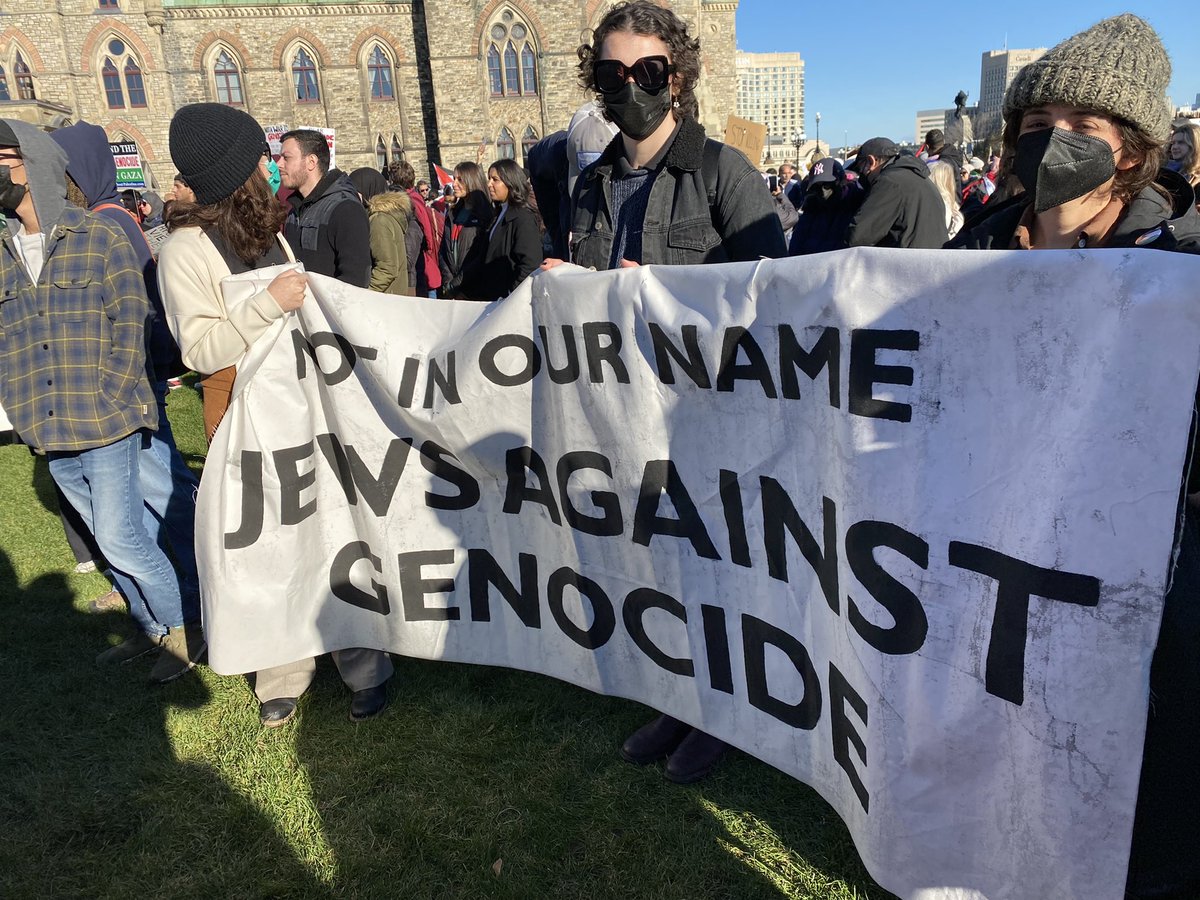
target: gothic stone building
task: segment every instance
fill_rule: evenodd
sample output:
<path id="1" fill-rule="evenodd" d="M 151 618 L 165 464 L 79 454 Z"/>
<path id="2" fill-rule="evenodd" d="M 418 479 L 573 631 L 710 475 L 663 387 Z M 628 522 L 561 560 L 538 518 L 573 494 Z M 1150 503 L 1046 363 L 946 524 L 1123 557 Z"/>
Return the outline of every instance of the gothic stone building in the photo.
<path id="1" fill-rule="evenodd" d="M 0 5 L 0 116 L 36 121 L 49 129 L 83 119 L 103 126 L 113 141 L 136 142 L 153 182 L 166 187 L 172 174 L 167 137 L 172 111 L 188 102 L 215 101 L 242 107 L 264 125 L 328 127 L 336 132 L 336 165 L 346 170 L 406 158 L 422 176 L 432 161 L 450 167 L 463 159 L 485 163 L 503 155 L 523 160 L 526 148 L 542 136 L 562 128 L 586 96 L 575 84 L 576 50 L 612 0 L 378 0 L 371 2 L 316 0 L 9 0 Z M 735 13 L 739 0 L 675 0 L 671 5 L 702 40 L 704 69 L 698 92 L 703 125 L 718 138 L 735 104 Z"/>

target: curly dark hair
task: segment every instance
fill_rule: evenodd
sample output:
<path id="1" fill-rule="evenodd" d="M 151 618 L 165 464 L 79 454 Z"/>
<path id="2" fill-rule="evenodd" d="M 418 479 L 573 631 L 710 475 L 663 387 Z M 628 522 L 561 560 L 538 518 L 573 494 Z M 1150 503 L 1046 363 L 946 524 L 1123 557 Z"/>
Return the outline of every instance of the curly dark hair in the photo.
<path id="1" fill-rule="evenodd" d="M 1126 204 L 1131 203 L 1144 189 L 1153 185 L 1165 160 L 1165 144 L 1127 120 L 1111 117 L 1119 131 L 1123 150 L 1127 156 L 1139 159 L 1139 163 L 1128 169 L 1116 171 L 1113 186 L 1113 195 Z M 1012 171 L 1024 110 L 1016 110 L 1006 119 L 1003 131 L 1002 160 L 998 180 L 1011 175 L 1016 184 L 1021 184 Z"/>
<path id="2" fill-rule="evenodd" d="M 579 82 L 583 90 L 593 92 L 603 108 L 603 95 L 596 91 L 592 66 L 601 53 L 605 39 L 612 33 L 622 31 L 659 38 L 667 45 L 669 58 L 675 67 L 673 92 L 679 106 L 672 111 L 676 119 L 686 118 L 698 119 L 698 105 L 695 95 L 695 89 L 700 76 L 700 40 L 689 36 L 686 24 L 673 12 L 647 0 L 631 0 L 613 7 L 594 29 L 591 44 L 583 44 L 577 49 Z"/>
<path id="3" fill-rule="evenodd" d="M 166 224 L 169 231 L 184 227 L 193 226 L 202 228 L 215 227 L 230 249 L 249 266 L 253 266 L 273 245 L 286 216 L 285 209 L 272 193 L 268 184 L 260 172 L 256 168 L 244 184 L 236 189 L 230 196 L 214 203 L 205 205 L 176 201 L 166 215 Z"/>

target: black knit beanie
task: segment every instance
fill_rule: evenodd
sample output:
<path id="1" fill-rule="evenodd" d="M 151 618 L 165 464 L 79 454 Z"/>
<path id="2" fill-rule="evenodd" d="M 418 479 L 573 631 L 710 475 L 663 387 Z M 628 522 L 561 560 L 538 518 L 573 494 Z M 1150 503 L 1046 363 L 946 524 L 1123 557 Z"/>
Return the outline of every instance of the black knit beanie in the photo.
<path id="1" fill-rule="evenodd" d="M 258 122 L 246 112 L 219 103 L 195 103 L 180 108 L 171 120 L 169 131 L 169 146 L 172 160 L 201 205 L 212 204 L 228 197 L 249 179 L 267 148 L 264 132 Z"/>

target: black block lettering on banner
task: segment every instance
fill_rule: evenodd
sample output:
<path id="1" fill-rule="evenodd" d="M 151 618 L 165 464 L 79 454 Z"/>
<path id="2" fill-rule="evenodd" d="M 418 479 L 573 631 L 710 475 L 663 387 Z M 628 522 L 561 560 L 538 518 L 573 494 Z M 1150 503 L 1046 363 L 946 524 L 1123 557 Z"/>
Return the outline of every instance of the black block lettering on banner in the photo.
<path id="1" fill-rule="evenodd" d="M 761 347 L 748 329 L 740 326 L 732 326 L 725 329 L 717 378 L 717 391 L 722 392 L 733 392 L 738 380 L 758 381 L 765 396 L 777 399 L 777 391 L 764 353 Z M 746 354 L 748 362 L 744 364 L 737 363 L 739 349 Z"/>
<path id="2" fill-rule="evenodd" d="M 646 463 L 634 517 L 633 542 L 647 547 L 655 535 L 681 537 L 690 541 L 697 555 L 711 560 L 720 558 L 695 504 L 683 483 L 672 460 L 651 460 Z M 671 501 L 680 518 L 676 519 L 659 516 L 657 513 L 664 491 Z"/>
<path id="3" fill-rule="evenodd" d="M 524 446 L 510 449 L 506 452 L 506 488 L 503 513 L 519 515 L 525 502 L 537 503 L 544 506 L 554 524 L 562 525 L 561 517 L 544 460 L 531 447 Z M 530 486 L 526 480 L 526 472 L 532 473 L 537 482 L 536 486 Z"/>
<path id="4" fill-rule="evenodd" d="M 386 515 L 391 505 L 413 443 L 413 438 L 395 438 L 389 444 L 378 475 L 373 474 L 352 445 L 343 445 L 335 434 L 326 433 L 316 436 L 317 444 L 334 472 L 349 504 L 356 506 L 360 495 L 374 515 L 381 517 Z"/>
<path id="5" fill-rule="evenodd" d="M 865 701 L 853 688 L 834 664 L 830 662 L 829 673 L 830 716 L 834 759 L 846 773 L 864 812 L 869 812 L 869 794 L 862 779 L 850 758 L 849 747 L 853 745 L 863 765 L 867 766 L 867 752 L 866 743 L 846 714 L 847 703 L 856 712 L 864 726 L 868 725 L 868 707 Z"/>
<path id="6" fill-rule="evenodd" d="M 335 597 L 351 605 L 386 616 L 390 614 L 390 606 L 386 586 L 372 579 L 370 583 L 374 593 L 368 593 L 355 586 L 351 581 L 351 571 L 356 562 L 369 559 L 376 573 L 382 574 L 382 560 L 373 554 L 368 544 L 362 540 L 346 544 L 335 556 L 330 571 L 330 588 Z"/>
<path id="7" fill-rule="evenodd" d="M 612 603 L 599 584 L 567 567 L 562 567 L 551 574 L 547 583 L 547 600 L 553 618 L 565 635 L 585 649 L 594 650 L 604 646 L 614 634 L 616 619 Z M 573 586 L 580 595 L 588 600 L 593 612 L 593 620 L 591 626 L 585 629 L 578 626 L 567 616 L 564 603 L 564 589 Z"/>
<path id="8" fill-rule="evenodd" d="M 888 349 L 914 352 L 919 350 L 919 333 L 912 330 L 853 329 L 851 339 L 849 378 L 849 412 L 859 416 L 892 420 L 902 422 L 911 422 L 913 408 L 908 404 L 877 399 L 873 395 L 873 385 L 880 384 L 911 386 L 914 382 L 913 368 L 906 366 L 881 365 L 875 362 L 877 350 Z"/>
<path id="9" fill-rule="evenodd" d="M 412 551 L 398 554 L 399 580 L 405 621 L 436 621 L 459 620 L 461 611 L 456 606 L 436 607 L 427 606 L 424 599 L 426 594 L 451 593 L 454 589 L 453 578 L 424 579 L 422 572 L 423 566 L 440 566 L 454 564 L 454 551 L 448 549 L 435 551 Z"/>
<path id="10" fill-rule="evenodd" d="M 730 695 L 734 692 L 726 614 L 724 608 L 701 603 L 701 609 L 710 684 L 714 689 Z"/>
<path id="11" fill-rule="evenodd" d="M 407 409 L 411 408 L 413 404 L 420 363 L 419 359 L 415 357 L 407 357 L 404 362 L 397 398 L 397 404 L 402 408 Z"/>
<path id="12" fill-rule="evenodd" d="M 640 588 L 632 591 L 626 596 L 622 609 L 623 620 L 627 631 L 636 646 L 658 666 L 673 674 L 694 678 L 694 662 L 689 658 L 678 658 L 668 655 L 650 639 L 645 627 L 644 616 L 651 609 L 659 609 L 673 616 L 686 625 L 687 613 L 683 604 L 675 598 L 651 588 Z"/>
<path id="13" fill-rule="evenodd" d="M 241 483 L 241 520 L 237 530 L 225 534 L 223 540 L 225 549 L 230 550 L 247 548 L 256 542 L 262 531 L 264 511 L 263 476 L 263 456 L 261 452 L 244 450 L 241 453 L 240 477 Z"/>
<path id="14" fill-rule="evenodd" d="M 808 651 L 801 642 L 787 632 L 748 614 L 743 614 L 741 620 L 746 675 L 749 703 L 795 729 L 813 730 L 819 721 L 822 707 L 821 685 Z M 794 704 L 788 704 L 771 695 L 766 674 L 766 648 L 769 644 L 784 652 L 795 667 L 803 682 L 804 692 L 801 700 Z"/>
<path id="15" fill-rule="evenodd" d="M 760 488 L 762 508 L 764 541 L 770 577 L 786 582 L 789 580 L 785 531 L 789 534 L 818 578 L 828 605 L 833 612 L 840 614 L 836 512 L 836 504 L 829 498 L 823 496 L 823 549 L 818 544 L 811 530 L 800 516 L 790 497 L 777 480 L 766 476 L 760 476 Z"/>
<path id="16" fill-rule="evenodd" d="M 303 445 L 273 451 L 272 456 L 280 484 L 280 519 L 282 525 L 298 524 L 316 512 L 317 504 L 315 498 L 303 505 L 300 500 L 302 492 L 315 484 L 316 474 L 315 466 L 302 472 L 298 468 L 299 463 L 313 456 L 315 451 L 315 442 L 311 441 Z"/>
<path id="17" fill-rule="evenodd" d="M 806 351 L 800 344 L 792 327 L 783 323 L 779 328 L 779 363 L 782 394 L 785 399 L 799 399 L 801 395 L 797 373 L 797 367 L 813 382 L 823 368 L 827 374 L 829 405 L 834 408 L 840 408 L 840 335 L 837 327 L 825 326 L 811 350 Z"/>
<path id="18" fill-rule="evenodd" d="M 582 325 L 584 342 L 588 365 L 589 379 L 591 383 L 600 383 L 604 381 L 602 366 L 606 364 L 610 366 L 618 383 L 630 384 L 629 376 L 620 354 L 622 339 L 619 327 L 613 322 L 587 322 Z"/>
<path id="19" fill-rule="evenodd" d="M 454 495 L 435 494 L 427 491 L 424 496 L 426 505 L 432 509 L 455 510 L 465 510 L 475 505 L 480 500 L 480 488 L 477 480 L 461 467 L 454 464 L 459 461 L 454 454 L 432 441 L 427 441 L 420 446 L 420 460 L 427 471 L 458 489 L 458 493 Z"/>
<path id="20" fill-rule="evenodd" d="M 489 381 L 500 386 L 511 387 L 526 384 L 534 378 L 540 369 L 542 360 L 540 351 L 530 337 L 518 334 L 504 334 L 491 339 L 480 349 L 479 366 L 481 372 Z M 496 355 L 508 348 L 516 348 L 525 358 L 524 366 L 512 374 L 501 371 L 496 361 Z"/>
<path id="21" fill-rule="evenodd" d="M 429 409 L 433 408 L 435 397 L 435 388 L 449 404 L 461 404 L 461 399 L 457 388 L 456 371 L 456 352 L 452 350 L 446 354 L 445 371 L 439 365 L 437 360 L 431 357 L 428 361 L 428 373 L 424 403 L 424 408 Z"/>
<path id="22" fill-rule="evenodd" d="M 597 516 L 584 515 L 572 503 L 569 488 L 570 477 L 576 472 L 584 470 L 598 470 L 611 479 L 612 475 L 611 462 L 600 453 L 591 451 L 575 451 L 564 454 L 559 460 L 557 466 L 557 483 L 563 511 L 567 524 L 574 529 L 584 533 L 599 536 L 616 536 L 623 532 L 623 517 L 618 495 L 611 491 L 591 491 L 589 496 L 593 505 L 602 514 Z"/>
<path id="23" fill-rule="evenodd" d="M 948 556 L 951 565 L 987 576 L 997 581 L 997 595 L 985 671 L 985 688 L 987 692 L 1017 705 L 1022 705 L 1024 693 L 1024 667 L 1028 628 L 1028 615 L 1031 596 L 1087 607 L 1096 607 L 1099 601 L 1100 583 L 1097 577 L 1043 568 L 988 548 L 951 540 Z"/>
<path id="24" fill-rule="evenodd" d="M 719 488 L 729 540 L 730 554 L 730 562 L 743 567 L 751 567 L 752 563 L 746 529 L 744 507 L 738 473 L 728 470 L 720 469 L 719 474 Z"/>
<path id="25" fill-rule="evenodd" d="M 378 356 L 377 348 L 354 345 L 341 334 L 330 332 L 315 332 L 307 339 L 297 330 L 291 331 L 297 362 L 297 379 L 304 379 L 307 375 L 306 355 L 312 362 L 315 369 L 320 373 L 325 384 L 332 386 L 340 383 L 350 376 L 358 359 L 375 360 Z M 317 351 L 321 347 L 326 347 L 336 350 L 338 355 L 338 365 L 330 372 L 326 372 L 322 366 Z"/>
<path id="26" fill-rule="evenodd" d="M 556 368 L 551 357 L 550 341 L 547 327 L 543 325 L 538 327 L 547 374 L 554 384 L 567 384 L 578 380 L 581 372 L 580 359 L 573 326 L 565 323 L 561 328 L 566 359 L 565 363 L 562 367 Z"/>
<path id="27" fill-rule="evenodd" d="M 494 587 L 527 628 L 541 628 L 540 607 L 537 580 L 537 560 L 533 554 L 519 553 L 518 558 L 520 589 L 516 587 L 489 551 L 482 549 L 468 549 L 469 591 L 472 621 L 481 622 L 491 621 L 490 588 Z"/>
<path id="28" fill-rule="evenodd" d="M 674 360 L 697 387 L 707 389 L 711 388 L 711 379 L 707 369 L 698 335 L 698 327 L 693 324 L 686 324 L 681 327 L 680 334 L 686 353 L 677 347 L 658 324 L 651 322 L 648 325 L 654 350 L 658 378 L 664 384 L 676 384 L 675 374 L 669 359 Z"/>
<path id="29" fill-rule="evenodd" d="M 859 521 L 850 526 L 844 539 L 847 561 L 854 575 L 875 601 L 891 615 L 895 624 L 888 629 L 867 621 L 853 597 L 848 596 L 847 619 L 862 638 L 882 653 L 895 655 L 914 653 L 923 646 L 928 630 L 928 619 L 919 598 L 883 568 L 875 559 L 874 550 L 879 547 L 886 547 L 897 551 L 925 570 L 928 566 L 928 544 L 919 537 L 894 524 L 878 521 Z"/>

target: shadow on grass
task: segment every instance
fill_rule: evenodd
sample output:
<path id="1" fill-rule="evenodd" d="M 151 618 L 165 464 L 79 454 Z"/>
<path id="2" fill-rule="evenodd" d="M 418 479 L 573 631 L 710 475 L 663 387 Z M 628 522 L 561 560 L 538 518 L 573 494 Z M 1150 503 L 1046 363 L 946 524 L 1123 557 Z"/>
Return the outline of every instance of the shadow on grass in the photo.
<path id="1" fill-rule="evenodd" d="M 355 725 L 347 721 L 347 693 L 328 658 L 319 661 L 317 678 L 301 703 L 297 723 L 297 756 L 307 771 L 324 837 L 337 864 L 333 890 L 339 895 L 456 898 L 586 897 L 592 900 L 635 897 L 776 898 L 888 898 L 866 874 L 838 817 L 816 794 L 790 777 L 739 753 L 704 784 L 683 789 L 664 780 L 660 766 L 638 768 L 621 761 L 616 752 L 621 739 L 647 716 L 644 708 L 620 699 L 598 695 L 540 675 L 502 669 L 398 658 L 392 709 L 378 720 Z"/>
<path id="2" fill-rule="evenodd" d="M 206 683 L 194 673 L 160 689 L 148 685 L 149 658 L 106 670 L 94 667 L 93 657 L 116 632 L 123 638 L 131 625 L 124 614 L 88 615 L 73 607 L 71 589 L 62 573 L 43 574 L 22 587 L 7 555 L 0 550 L 0 695 L 5 699 L 0 724 L 0 872 L 0 897 L 125 897 L 142 895 L 180 897 L 320 897 L 323 891 L 261 813 L 236 793 L 208 766 L 179 759 L 167 732 L 167 717 L 197 715 L 211 697 Z"/>

